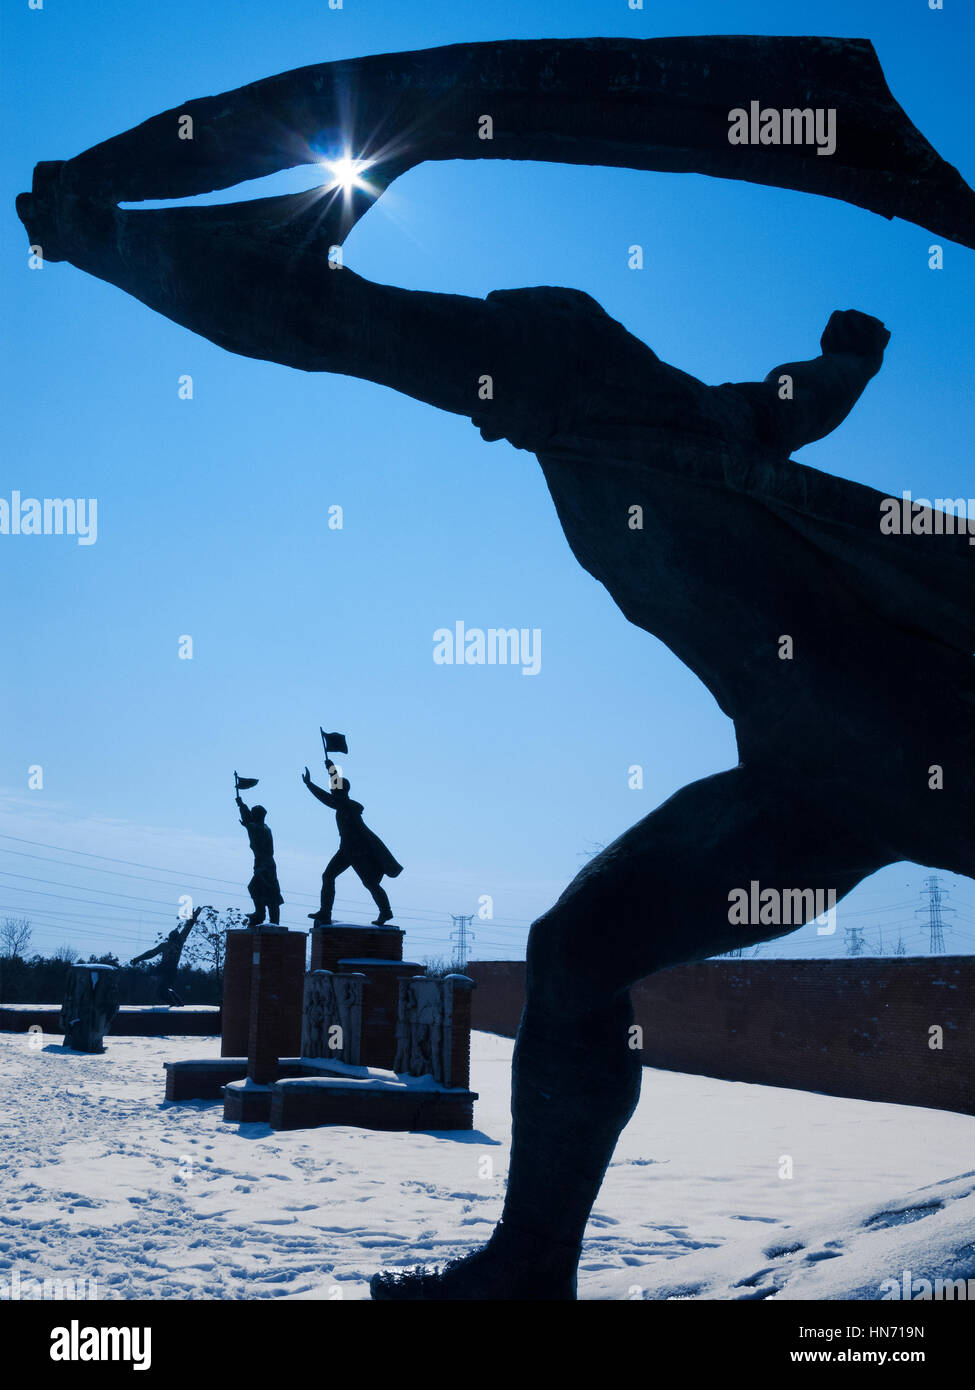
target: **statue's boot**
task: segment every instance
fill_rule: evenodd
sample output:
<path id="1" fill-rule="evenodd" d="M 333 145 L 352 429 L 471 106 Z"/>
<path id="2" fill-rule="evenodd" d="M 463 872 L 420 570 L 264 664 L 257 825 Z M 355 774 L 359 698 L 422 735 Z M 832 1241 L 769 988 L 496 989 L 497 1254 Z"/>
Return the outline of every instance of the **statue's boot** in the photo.
<path id="1" fill-rule="evenodd" d="M 640 1052 L 629 1048 L 628 1028 L 632 1017 L 628 995 L 623 994 L 606 1010 L 575 1018 L 550 1014 L 532 1022 L 527 1011 L 520 1027 L 513 1062 L 513 1136 L 507 1193 L 501 1221 L 487 1246 L 440 1269 L 421 1268 L 405 1272 L 383 1271 L 370 1282 L 374 1300 L 498 1300 L 557 1301 L 576 1299 L 576 1271 L 584 1230 L 620 1132 L 635 1108 L 640 1088 Z"/>
<path id="2" fill-rule="evenodd" d="M 501 1222 L 486 1247 L 460 1259 L 451 1261 L 439 1269 L 418 1268 L 401 1272 L 387 1271 L 374 1275 L 370 1282 L 371 1297 L 378 1301 L 508 1301 L 568 1301 L 576 1298 L 575 1268 L 579 1254 L 574 1248 L 555 1246 Z"/>

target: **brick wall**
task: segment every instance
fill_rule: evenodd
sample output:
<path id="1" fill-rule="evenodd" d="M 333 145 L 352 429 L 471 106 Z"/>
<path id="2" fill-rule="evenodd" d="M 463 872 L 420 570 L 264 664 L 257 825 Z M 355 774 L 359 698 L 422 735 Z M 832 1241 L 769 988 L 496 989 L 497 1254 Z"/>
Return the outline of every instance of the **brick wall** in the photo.
<path id="1" fill-rule="evenodd" d="M 831 961 L 717 961 L 677 967 L 642 980 L 632 990 L 636 1022 L 643 1028 L 643 1061 L 647 1065 L 734 1080 L 818 1091 L 835 1095 L 975 1113 L 975 957 L 947 956 L 931 958 L 856 958 Z M 524 998 L 524 962 L 474 962 L 466 971 L 478 983 L 472 999 L 473 1028 L 514 1037 Z M 930 1028 L 943 1028 L 943 1049 L 929 1048 Z"/>
<path id="2" fill-rule="evenodd" d="M 106 1035 L 117 1036 L 208 1036 L 219 1035 L 221 1030 L 219 1009 L 194 1009 L 190 1007 L 157 1010 L 122 1007 L 110 1025 Z M 26 1008 L 0 1008 L 0 1031 L 27 1032 L 31 1026 L 38 1025 L 48 1034 L 62 1033 L 59 1018 L 61 1006 L 52 1004 Z"/>

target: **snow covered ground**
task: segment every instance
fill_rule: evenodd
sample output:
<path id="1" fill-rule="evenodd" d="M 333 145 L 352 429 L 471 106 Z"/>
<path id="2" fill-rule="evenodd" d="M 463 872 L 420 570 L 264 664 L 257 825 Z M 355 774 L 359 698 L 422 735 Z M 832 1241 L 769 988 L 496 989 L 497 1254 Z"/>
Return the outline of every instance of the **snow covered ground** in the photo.
<path id="1" fill-rule="evenodd" d="M 510 1129 L 508 1110 L 511 1041 L 475 1033 L 471 1084 L 480 1094 L 473 1134 L 385 1134 L 338 1128 L 274 1133 L 264 1125 L 224 1126 L 218 1102 L 165 1105 L 162 1061 L 219 1054 L 218 1039 L 112 1037 L 102 1057 L 65 1053 L 53 1035 L 39 1049 L 26 1034 L 0 1033 L 0 1297 L 7 1297 L 15 1279 L 94 1279 L 101 1298 L 366 1298 L 368 1276 L 380 1267 L 443 1259 L 483 1242 L 500 1211 Z M 624 1134 L 590 1223 L 580 1274 L 580 1298 L 880 1298 L 884 1279 L 975 1277 L 975 1175 L 948 1182 L 975 1165 L 975 1117 L 645 1070 L 640 1107 Z"/>

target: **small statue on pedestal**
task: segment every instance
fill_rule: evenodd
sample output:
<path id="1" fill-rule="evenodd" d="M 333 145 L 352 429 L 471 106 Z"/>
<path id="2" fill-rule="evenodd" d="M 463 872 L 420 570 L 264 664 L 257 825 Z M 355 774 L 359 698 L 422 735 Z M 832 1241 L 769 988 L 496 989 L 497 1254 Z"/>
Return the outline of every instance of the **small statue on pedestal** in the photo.
<path id="1" fill-rule="evenodd" d="M 249 809 L 239 796 L 239 790 L 257 786 L 257 779 L 241 778 L 235 773 L 235 798 L 240 814 L 240 823 L 245 827 L 254 857 L 254 872 L 247 888 L 254 903 L 254 912 L 248 915 L 248 926 L 253 929 L 262 925 L 266 914 L 271 925 L 278 926 L 282 900 L 274 857 L 272 834 L 265 821 L 266 809 L 259 804 Z"/>
<path id="2" fill-rule="evenodd" d="M 335 811 L 340 840 L 339 850 L 329 862 L 322 876 L 320 909 L 309 915 L 317 926 L 330 924 L 337 877 L 349 868 L 354 870 L 372 897 L 379 911 L 373 925 L 382 926 L 391 921 L 393 915 L 387 894 L 381 885 L 383 876 L 396 877 L 404 870 L 382 840 L 363 823 L 364 806 L 349 797 L 350 783 L 330 759 L 330 751 L 348 752 L 344 736 L 321 732 L 331 791 L 325 791 L 311 780 L 309 769 L 305 767 L 302 780 L 311 793 L 321 802 Z"/>

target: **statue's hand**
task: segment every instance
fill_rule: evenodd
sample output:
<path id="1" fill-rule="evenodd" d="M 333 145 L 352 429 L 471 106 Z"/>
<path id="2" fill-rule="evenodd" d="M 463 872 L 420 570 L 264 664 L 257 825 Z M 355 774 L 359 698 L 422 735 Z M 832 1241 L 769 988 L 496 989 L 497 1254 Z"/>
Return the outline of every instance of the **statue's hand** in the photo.
<path id="1" fill-rule="evenodd" d="M 879 319 L 856 310 L 836 311 L 832 314 L 821 339 L 821 347 L 824 353 L 850 355 L 874 362 L 879 366 L 891 335 Z"/>

